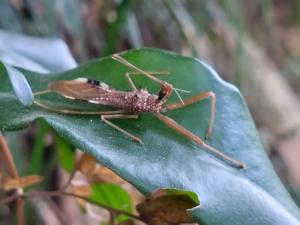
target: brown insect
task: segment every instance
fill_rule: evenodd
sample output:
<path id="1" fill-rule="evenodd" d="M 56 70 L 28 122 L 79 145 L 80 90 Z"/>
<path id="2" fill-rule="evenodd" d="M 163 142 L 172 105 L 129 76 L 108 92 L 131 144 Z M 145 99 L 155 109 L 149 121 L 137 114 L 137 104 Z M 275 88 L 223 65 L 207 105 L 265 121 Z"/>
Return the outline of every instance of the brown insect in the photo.
<path id="1" fill-rule="evenodd" d="M 215 94 L 211 91 L 198 94 L 183 100 L 180 97 L 177 91 L 185 91 L 183 90 L 174 88 L 170 83 L 159 79 L 155 76 L 155 72 L 148 72 L 144 71 L 130 63 L 119 55 L 115 54 L 112 58 L 117 61 L 131 68 L 135 72 L 128 72 L 125 75 L 133 91 L 129 92 L 117 90 L 110 87 L 104 83 L 99 81 L 84 78 L 80 78 L 75 80 L 67 80 L 57 81 L 49 85 L 47 90 L 35 93 L 35 96 L 49 92 L 54 92 L 69 99 L 80 100 L 84 100 L 94 104 L 108 105 L 116 108 L 119 110 L 111 111 L 93 112 L 79 111 L 64 109 L 55 109 L 35 100 L 34 103 L 39 106 L 48 110 L 61 113 L 68 114 L 95 115 L 100 115 L 102 121 L 139 143 L 143 144 L 142 140 L 138 137 L 126 131 L 113 123 L 109 120 L 116 119 L 127 119 L 132 118 L 137 119 L 139 114 L 147 112 L 153 113 L 156 117 L 168 126 L 187 138 L 203 147 L 224 160 L 239 168 L 244 168 L 246 164 L 231 158 L 213 147 L 207 144 L 200 138 L 170 118 L 162 114 L 162 113 L 184 107 L 195 103 L 207 98 L 210 98 L 210 118 L 208 128 L 206 135 L 208 139 L 211 135 L 214 121 L 215 109 Z M 132 74 L 141 74 L 160 84 L 161 88 L 157 95 L 151 94 L 146 89 L 141 89 L 136 87 L 131 78 Z M 173 90 L 179 96 L 180 101 L 172 103 L 166 103 Z"/>

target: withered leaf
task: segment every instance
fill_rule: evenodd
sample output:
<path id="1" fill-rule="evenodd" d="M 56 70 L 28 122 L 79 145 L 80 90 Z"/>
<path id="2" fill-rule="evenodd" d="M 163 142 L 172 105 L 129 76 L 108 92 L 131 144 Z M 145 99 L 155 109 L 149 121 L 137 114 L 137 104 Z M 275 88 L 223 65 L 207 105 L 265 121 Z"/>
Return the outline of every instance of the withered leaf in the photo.
<path id="1" fill-rule="evenodd" d="M 3 182 L 2 189 L 6 191 L 13 190 L 11 189 L 23 188 L 39 183 L 43 180 L 43 177 L 36 175 L 31 175 L 29 176 L 21 177 L 17 178 L 13 178 L 7 177 Z"/>
<path id="2" fill-rule="evenodd" d="M 121 184 L 125 183 L 126 182 L 111 170 L 106 167 L 99 165 L 99 166 L 95 168 L 95 170 L 91 173 L 90 177 L 93 182 L 102 182 L 106 183 Z"/>
<path id="3" fill-rule="evenodd" d="M 89 197 L 91 194 L 92 193 L 91 188 L 89 185 L 72 185 L 71 187 L 71 191 L 72 193 L 77 195 L 80 196 Z M 76 199 L 80 206 L 85 207 L 86 207 L 86 201 L 84 199 L 80 198 L 76 198 Z"/>
<path id="4" fill-rule="evenodd" d="M 77 185 L 75 186 L 76 185 L 72 186 L 71 190 L 72 192 L 73 193 L 77 195 L 82 196 L 89 197 L 91 194 L 92 193 L 91 188 L 89 185 Z"/>
<path id="5" fill-rule="evenodd" d="M 79 171 L 85 175 L 88 176 L 93 172 L 96 166 L 97 162 L 95 158 L 90 155 L 86 153 L 85 153 L 81 156 L 79 164 Z"/>
<path id="6" fill-rule="evenodd" d="M 149 225 L 175 225 L 183 223 L 195 223 L 192 218 L 187 212 L 186 210 L 194 207 L 198 205 L 187 195 L 166 195 L 164 196 L 160 196 L 153 199 L 149 199 L 144 202 L 137 205 L 137 210 L 142 220 Z"/>

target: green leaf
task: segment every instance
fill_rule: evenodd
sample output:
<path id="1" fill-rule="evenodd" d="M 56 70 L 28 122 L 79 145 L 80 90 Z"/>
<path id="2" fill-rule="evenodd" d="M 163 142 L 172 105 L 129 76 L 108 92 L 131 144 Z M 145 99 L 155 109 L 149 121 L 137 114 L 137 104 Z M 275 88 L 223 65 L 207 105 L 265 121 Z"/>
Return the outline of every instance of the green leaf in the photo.
<path id="1" fill-rule="evenodd" d="M 194 192 L 182 190 L 176 189 L 165 189 L 163 190 L 166 196 L 167 195 L 182 195 L 186 196 L 197 205 L 201 204 L 200 203 L 200 202 L 197 195 Z"/>
<path id="2" fill-rule="evenodd" d="M 56 135 L 54 136 L 55 140 L 57 152 L 57 155 L 59 163 L 67 172 L 71 173 L 74 167 L 74 160 L 75 156 L 73 147 L 67 142 L 62 138 Z"/>
<path id="3" fill-rule="evenodd" d="M 89 199 L 91 199 L 101 204 L 102 204 L 130 213 L 134 210 L 133 209 L 130 196 L 129 195 L 123 188 L 114 184 L 103 183 L 99 184 L 93 184 L 91 185 L 92 189 L 92 194 Z M 117 217 L 117 221 L 120 222 L 128 219 L 128 217 L 123 215 L 121 215 Z"/>
<path id="4" fill-rule="evenodd" d="M 17 96 L 21 103 L 27 106 L 31 105 L 33 102 L 34 97 L 30 87 L 26 79 L 22 73 L 18 70 L 10 66 L 5 63 L 1 63 L 3 67 L 5 67 L 6 72 L 8 77 L 9 77 L 10 82 L 16 96 Z"/>
<path id="5" fill-rule="evenodd" d="M 182 95 L 183 98 L 206 91 L 214 91 L 217 97 L 215 124 L 213 130 L 213 139 L 206 142 L 221 150 L 228 155 L 247 164 L 247 168 L 242 170 L 235 169 L 185 138 L 163 124 L 150 114 L 141 115 L 138 120 L 128 120 L 112 121 L 117 125 L 138 136 L 144 141 L 145 145 L 140 145 L 129 140 L 120 133 L 106 124 L 101 122 L 98 116 L 77 116 L 63 115 L 44 110 L 36 106 L 26 107 L 19 103 L 9 87 L 7 77 L 2 75 L 4 70 L 0 68 L 1 81 L 0 86 L 0 129 L 5 130 L 14 130 L 25 126 L 37 117 L 42 117 L 64 138 L 74 145 L 94 156 L 104 165 L 110 168 L 122 177 L 130 182 L 143 193 L 147 195 L 159 188 L 171 188 L 191 191 L 197 194 L 200 201 L 200 206 L 189 210 L 198 223 L 214 225 L 257 224 L 299 224 L 299 211 L 275 173 L 259 141 L 256 130 L 245 103 L 238 90 L 231 85 L 222 81 L 212 69 L 198 60 L 159 50 L 142 49 L 125 52 L 123 56 L 130 61 L 144 70 L 153 71 L 168 69 L 171 75 L 161 77 L 178 88 L 189 90 L 191 93 Z M 123 74 L 129 69 L 108 57 L 89 62 L 73 70 L 58 74 L 43 75 L 23 70 L 34 92 L 46 89 L 48 83 L 54 80 L 71 79 L 84 76 L 100 80 L 118 89 L 125 90 L 131 90 Z M 197 135 L 204 137 L 208 125 L 209 107 L 209 101 L 205 100 L 200 102 L 166 114 Z M 51 107 L 72 107 L 84 110 L 107 109 L 107 108 L 76 101 L 65 99 L 54 94 L 48 94 L 38 98 Z M 159 86 L 143 76 L 133 77 L 137 86 L 147 87 L 150 92 L 158 94 Z M 170 102 L 179 100 L 175 96 L 171 96 Z"/>
<path id="6" fill-rule="evenodd" d="M 43 161 L 44 154 L 46 149 L 44 145 L 45 145 L 45 138 L 49 131 L 49 126 L 43 121 L 41 120 L 36 123 L 36 127 L 37 131 L 35 142 L 32 148 L 31 156 L 30 159 L 28 167 L 28 173 L 31 174 L 37 174 L 41 173 L 42 170 L 43 172 L 44 165 L 45 165 Z"/>
<path id="7" fill-rule="evenodd" d="M 0 29 L 0 43 L 2 43 L 0 46 L 0 59 L 10 65 L 17 66 L 42 73 L 53 72 L 57 72 L 62 71 L 76 67 L 76 63 L 67 46 L 62 40 L 55 38 L 40 38 L 17 34 L 4 31 Z"/>

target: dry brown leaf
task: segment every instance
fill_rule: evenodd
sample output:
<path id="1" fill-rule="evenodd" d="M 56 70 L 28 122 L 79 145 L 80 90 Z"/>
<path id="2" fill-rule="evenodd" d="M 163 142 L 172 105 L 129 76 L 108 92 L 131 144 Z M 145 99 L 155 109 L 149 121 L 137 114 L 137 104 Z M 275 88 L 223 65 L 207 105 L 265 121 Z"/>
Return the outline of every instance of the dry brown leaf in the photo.
<path id="1" fill-rule="evenodd" d="M 90 175 L 94 170 L 96 166 L 97 162 L 95 158 L 86 153 L 85 153 L 81 156 L 79 164 L 79 170 L 80 172 L 88 177 L 90 176 Z"/>
<path id="2" fill-rule="evenodd" d="M 90 176 L 89 178 L 89 182 L 94 183 L 109 183 L 119 185 L 127 191 L 131 197 L 131 199 L 134 205 L 135 205 L 143 200 L 144 198 L 140 192 L 133 186 L 129 183 L 123 179 L 111 170 L 108 168 L 98 164 L 96 168 Z"/>
<path id="3" fill-rule="evenodd" d="M 91 194 L 92 193 L 91 188 L 89 185 L 77 185 L 79 186 L 75 185 L 77 186 L 72 186 L 71 189 L 72 193 L 73 193 L 80 196 L 89 197 Z"/>
<path id="4" fill-rule="evenodd" d="M 0 172 L 0 189 L 3 189 L 3 185 L 6 179 L 10 178 L 1 171 Z"/>
<path id="5" fill-rule="evenodd" d="M 103 182 L 117 184 L 119 185 L 125 183 L 125 181 L 111 170 L 104 166 L 100 165 L 92 172 L 90 177 L 93 182 Z"/>
<path id="6" fill-rule="evenodd" d="M 88 185 L 72 185 L 71 188 L 71 192 L 77 195 L 81 196 L 88 197 L 90 196 L 92 192 L 90 186 Z M 84 208 L 86 207 L 86 203 L 87 203 L 84 199 L 80 198 L 76 198 L 76 200 L 80 206 Z"/>
<path id="7" fill-rule="evenodd" d="M 183 223 L 195 223 L 192 218 L 187 212 L 186 210 L 194 207 L 197 205 L 191 198 L 186 195 L 166 195 L 164 196 L 160 196 L 153 199 L 149 199 L 142 203 L 138 204 L 136 208 L 142 220 L 149 225 L 175 225 Z"/>
<path id="8" fill-rule="evenodd" d="M 1 183 L 1 182 L 4 178 L 5 180 L 5 175 L 0 169 L 0 185 Z"/>
<path id="9" fill-rule="evenodd" d="M 8 178 L 3 181 L 3 185 L 2 186 L 3 190 L 8 191 L 13 189 L 22 188 L 23 188 L 40 183 L 43 179 L 43 177 L 36 175 L 32 175 L 23 177 L 15 178 Z"/>
<path id="10" fill-rule="evenodd" d="M 152 192 L 150 197 L 149 198 L 153 199 L 158 198 L 164 196 L 168 195 L 167 194 L 165 189 L 157 189 L 156 191 Z"/>

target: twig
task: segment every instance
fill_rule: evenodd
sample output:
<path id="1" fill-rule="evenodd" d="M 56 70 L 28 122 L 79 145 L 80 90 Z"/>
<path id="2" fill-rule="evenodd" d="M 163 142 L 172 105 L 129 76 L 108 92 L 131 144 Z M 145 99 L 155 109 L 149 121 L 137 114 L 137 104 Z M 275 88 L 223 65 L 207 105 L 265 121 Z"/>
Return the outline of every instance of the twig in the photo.
<path id="1" fill-rule="evenodd" d="M 1 133 L 0 134 L 0 154 L 3 158 L 3 162 L 5 165 L 10 176 L 14 178 L 16 178 L 18 177 L 18 173 L 14 162 L 10 151 L 8 146 L 5 140 L 5 139 Z"/>
<path id="2" fill-rule="evenodd" d="M 18 221 L 17 222 L 18 225 L 25 225 L 25 219 L 24 204 L 24 199 L 23 199 L 20 197 L 18 197 L 16 201 L 16 208 Z"/>
<path id="3" fill-rule="evenodd" d="M 122 214 L 135 219 L 141 220 L 141 218 L 137 215 L 132 214 L 128 212 L 118 209 L 105 205 L 93 200 L 88 198 L 84 196 L 78 195 L 73 193 L 57 190 L 59 191 L 50 191 L 46 192 L 40 191 L 34 191 L 22 194 L 21 196 L 24 197 L 42 196 L 49 197 L 61 196 L 61 195 L 73 197 L 82 199 L 89 203 L 106 209 L 113 213 L 117 214 Z"/>
<path id="4" fill-rule="evenodd" d="M 68 196 L 82 199 L 91 204 L 107 209 L 111 213 L 116 215 L 121 214 L 125 215 L 134 219 L 141 220 L 141 218 L 137 215 L 132 214 L 128 212 L 118 209 L 105 205 L 93 200 L 83 196 L 72 193 L 59 190 L 57 191 L 33 191 L 21 194 L 15 194 L 4 199 L 0 200 L 0 207 L 3 205 L 7 204 L 15 200 L 19 197 L 49 197 L 64 196 Z"/>
<path id="5" fill-rule="evenodd" d="M 64 186 L 63 185 L 62 190 L 64 190 L 64 191 L 68 188 L 72 181 L 75 175 L 78 170 L 79 166 L 79 164 L 77 161 L 76 164 L 73 170 Z"/>
<path id="6" fill-rule="evenodd" d="M 15 193 L 11 195 L 0 200 L 0 207 L 1 207 L 8 204 L 13 201 L 16 200 L 19 195 L 15 192 L 13 192 Z"/>
<path id="7" fill-rule="evenodd" d="M 110 211 L 109 214 L 110 212 L 110 216 L 109 225 L 115 225 L 115 217 L 114 213 Z"/>
<path id="8" fill-rule="evenodd" d="M 5 139 L 1 133 L 0 134 L 0 154 L 2 155 L 4 163 L 10 176 L 14 178 L 18 178 L 18 173 L 14 162 L 9 148 L 7 144 Z M 17 220 L 17 224 L 19 225 L 23 225 L 25 224 L 24 209 L 24 201 L 22 198 L 21 199 L 17 193 L 16 196 L 16 204 Z M 20 189 L 16 191 L 22 191 L 22 189 Z"/>
<path id="9" fill-rule="evenodd" d="M 61 196 L 61 195 L 73 197 L 82 199 L 91 204 L 107 209 L 110 213 L 111 217 L 109 222 L 114 224 L 114 215 L 122 214 L 135 219 L 140 220 L 142 219 L 139 216 L 117 209 L 111 207 L 97 202 L 84 196 L 78 195 L 73 193 L 67 192 L 65 190 L 71 182 L 75 174 L 78 169 L 78 163 L 74 169 L 67 182 L 64 186 L 62 190 L 45 192 L 47 191 L 34 191 L 26 193 L 20 193 L 16 192 L 12 195 L 4 199 L 0 200 L 0 207 L 16 200 L 17 205 L 18 225 L 24 225 L 25 221 L 24 220 L 24 202 L 23 197 L 43 196 L 50 197 Z M 4 161 L 6 164 L 9 174 L 13 177 L 19 177 L 9 149 L 5 140 L 3 136 L 0 133 L 0 154 L 3 155 Z"/>

